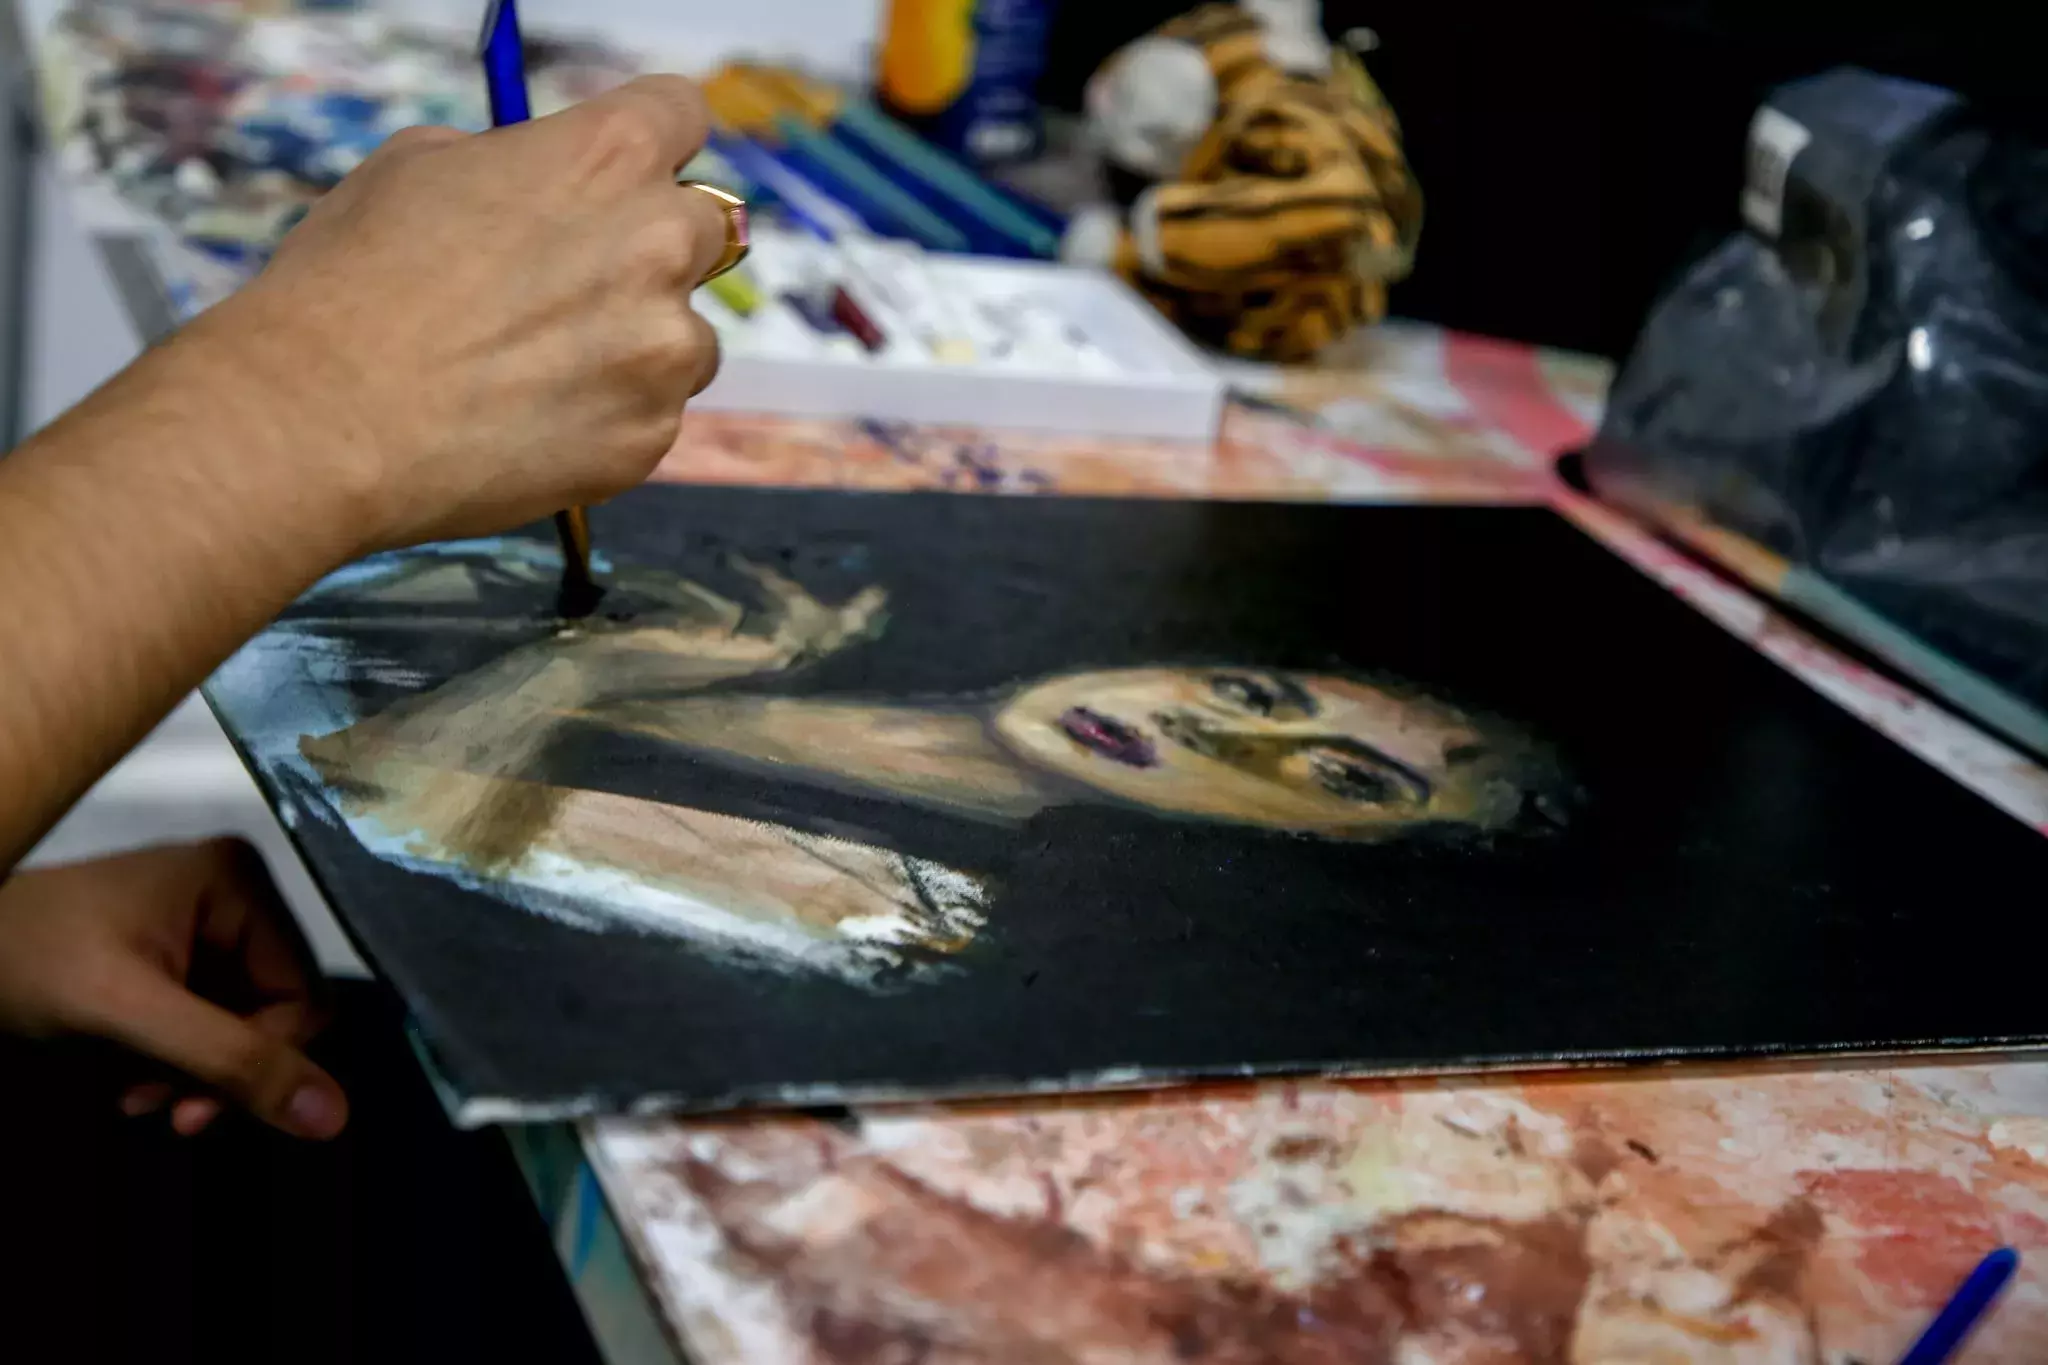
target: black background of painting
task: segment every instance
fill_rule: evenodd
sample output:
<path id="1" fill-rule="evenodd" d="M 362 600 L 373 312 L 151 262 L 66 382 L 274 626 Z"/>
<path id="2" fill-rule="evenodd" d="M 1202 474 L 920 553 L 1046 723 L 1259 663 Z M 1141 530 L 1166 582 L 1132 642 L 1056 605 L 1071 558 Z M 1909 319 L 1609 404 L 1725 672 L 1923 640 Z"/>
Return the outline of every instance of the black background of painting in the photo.
<path id="1" fill-rule="evenodd" d="M 337 907 L 416 1009 L 457 1086 L 467 1093 L 624 1104 L 652 1094 L 695 1107 L 831 1092 L 998 1091 L 1128 1066 L 1158 1076 L 1345 1067 L 1457 1068 L 1479 1063 L 2035 1040 L 2048 1034 L 2031 928 L 2048 885 L 2048 843 L 1863 726 L 1545 511 L 1254 505 L 649 487 L 596 514 L 597 543 L 619 560 L 658 564 L 739 591 L 723 557 L 737 552 L 781 566 L 829 602 L 878 581 L 892 594 L 887 633 L 777 685 L 783 692 L 896 697 L 975 694 L 1073 667 L 1188 661 L 1393 673 L 1519 720 L 1560 748 L 1588 795 L 1567 834 L 1480 846 L 1334 843 L 1088 805 L 1049 809 L 1018 830 L 746 775 L 586 730 L 555 746 L 538 775 L 861 837 L 989 875 L 999 887 L 990 925 L 949 978 L 880 996 L 837 981 L 731 967 L 662 937 L 580 932 L 374 859 L 339 831 L 302 819 L 296 832 Z"/>

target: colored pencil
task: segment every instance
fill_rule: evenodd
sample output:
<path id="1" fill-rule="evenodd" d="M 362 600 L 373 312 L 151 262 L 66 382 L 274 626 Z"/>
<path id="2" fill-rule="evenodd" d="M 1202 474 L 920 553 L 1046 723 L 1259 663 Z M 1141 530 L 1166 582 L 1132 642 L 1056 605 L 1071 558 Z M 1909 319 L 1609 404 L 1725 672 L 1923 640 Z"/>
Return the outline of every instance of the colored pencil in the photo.
<path id="1" fill-rule="evenodd" d="M 877 208 L 907 234 L 931 249 L 965 252 L 970 244 L 964 233 L 863 161 L 858 155 L 803 122 L 793 114 L 783 113 L 776 117 L 776 130 L 793 149 L 803 152 Z"/>
<path id="2" fill-rule="evenodd" d="M 844 233 L 862 230 L 858 219 L 825 192 L 758 143 L 740 134 L 714 134 L 713 144 L 739 174 L 774 196 L 780 212 L 797 226 L 822 241 L 833 242 Z"/>
<path id="3" fill-rule="evenodd" d="M 960 203 L 998 232 L 1018 241 L 1040 257 L 1057 255 L 1059 235 L 986 183 L 982 178 L 867 102 L 850 98 L 840 110 L 839 122 L 880 152 L 896 160 L 912 174 Z"/>

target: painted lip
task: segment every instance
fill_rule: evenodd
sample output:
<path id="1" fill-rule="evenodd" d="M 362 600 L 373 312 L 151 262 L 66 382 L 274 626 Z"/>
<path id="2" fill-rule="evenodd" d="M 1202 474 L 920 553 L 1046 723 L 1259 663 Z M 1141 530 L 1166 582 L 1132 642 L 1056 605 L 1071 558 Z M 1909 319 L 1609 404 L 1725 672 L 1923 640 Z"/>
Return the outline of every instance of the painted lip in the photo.
<path id="1" fill-rule="evenodd" d="M 1077 744 L 1112 761 L 1135 768 L 1149 768 L 1157 765 L 1159 760 L 1156 748 L 1150 739 L 1134 727 L 1088 708 L 1078 706 L 1069 709 L 1059 717 L 1057 723 L 1062 732 Z"/>

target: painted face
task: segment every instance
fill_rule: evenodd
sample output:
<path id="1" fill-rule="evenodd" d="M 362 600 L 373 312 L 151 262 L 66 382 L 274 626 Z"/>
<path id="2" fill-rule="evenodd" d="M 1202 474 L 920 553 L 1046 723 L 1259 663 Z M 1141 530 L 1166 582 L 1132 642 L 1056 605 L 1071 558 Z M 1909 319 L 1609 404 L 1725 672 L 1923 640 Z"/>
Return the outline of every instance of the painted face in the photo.
<path id="1" fill-rule="evenodd" d="M 1274 827 L 1368 836 L 1430 821 L 1502 822 L 1520 803 L 1520 794 L 1508 790 L 1486 732 L 1446 705 L 1343 678 L 1229 668 L 1146 668 L 1065 675 L 1034 685 L 1013 698 L 995 717 L 996 734 L 1015 754 L 1036 765 L 1120 798 L 1162 810 Z"/>

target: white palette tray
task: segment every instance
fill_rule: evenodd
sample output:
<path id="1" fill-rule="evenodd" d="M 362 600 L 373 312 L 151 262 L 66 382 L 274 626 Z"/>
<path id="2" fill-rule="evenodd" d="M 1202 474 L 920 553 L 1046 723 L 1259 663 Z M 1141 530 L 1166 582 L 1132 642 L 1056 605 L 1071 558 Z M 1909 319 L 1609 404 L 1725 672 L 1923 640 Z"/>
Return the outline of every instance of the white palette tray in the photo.
<path id="1" fill-rule="evenodd" d="M 700 289 L 694 301 L 719 331 L 724 352 L 720 375 L 692 407 L 815 417 L 862 417 L 923 423 L 1199 441 L 1213 440 L 1220 420 L 1225 383 L 1216 369 L 1142 299 L 1112 275 L 1048 263 L 930 253 L 922 259 L 926 277 L 960 321 L 982 308 L 1029 312 L 1039 336 L 1003 356 L 982 344 L 972 360 L 941 361 L 917 336 L 932 330 L 930 317 L 915 321 L 892 311 L 853 274 L 848 289 L 891 338 L 886 350 L 871 354 L 850 336 L 822 337 L 780 295 L 822 277 L 848 279 L 839 249 L 793 233 L 761 230 L 748 266 L 765 294 L 760 311 L 743 319 Z"/>

